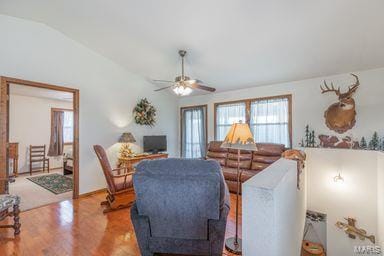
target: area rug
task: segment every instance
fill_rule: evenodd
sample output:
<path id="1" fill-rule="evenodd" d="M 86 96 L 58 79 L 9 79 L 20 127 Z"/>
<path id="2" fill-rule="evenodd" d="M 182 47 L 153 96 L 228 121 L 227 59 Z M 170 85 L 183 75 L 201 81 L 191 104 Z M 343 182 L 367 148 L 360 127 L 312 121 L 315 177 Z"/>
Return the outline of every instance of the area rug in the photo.
<path id="1" fill-rule="evenodd" d="M 50 175 L 45 175 L 27 178 L 27 179 L 44 188 L 50 191 L 55 194 L 59 194 L 67 192 L 72 191 L 73 187 L 73 179 L 60 174 L 48 174 Z"/>

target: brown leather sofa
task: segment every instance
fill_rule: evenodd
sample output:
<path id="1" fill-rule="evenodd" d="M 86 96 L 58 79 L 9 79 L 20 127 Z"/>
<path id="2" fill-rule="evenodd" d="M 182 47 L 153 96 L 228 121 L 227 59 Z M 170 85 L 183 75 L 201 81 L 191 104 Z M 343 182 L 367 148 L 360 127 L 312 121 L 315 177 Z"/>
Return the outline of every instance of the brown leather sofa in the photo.
<path id="1" fill-rule="evenodd" d="M 240 178 L 241 182 L 244 182 L 270 165 L 279 159 L 285 150 L 285 146 L 281 144 L 263 143 L 257 143 L 257 151 L 250 151 L 240 150 L 240 167 L 242 171 Z M 221 148 L 222 141 L 211 141 L 208 145 L 206 159 L 213 159 L 218 161 L 222 167 L 223 173 L 230 192 L 236 193 L 237 171 L 237 150 Z"/>

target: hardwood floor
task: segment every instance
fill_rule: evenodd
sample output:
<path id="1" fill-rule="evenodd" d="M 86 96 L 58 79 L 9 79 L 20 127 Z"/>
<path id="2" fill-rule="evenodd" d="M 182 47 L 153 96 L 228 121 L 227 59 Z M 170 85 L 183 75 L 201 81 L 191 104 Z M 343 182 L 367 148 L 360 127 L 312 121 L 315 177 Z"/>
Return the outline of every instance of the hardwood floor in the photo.
<path id="1" fill-rule="evenodd" d="M 68 255 L 80 256 L 99 255 L 103 256 L 122 255 L 126 255 L 135 256 L 140 255 L 132 225 L 130 219 L 130 213 L 129 209 L 125 209 L 105 214 L 102 213 L 102 209 L 100 203 L 105 197 L 104 192 L 75 200 L 71 200 L 53 204 L 34 209 L 21 213 L 21 234 L 15 239 L 13 235 L 13 230 L 9 229 L 0 229 L 0 256 L 11 255 L 55 256 Z M 235 231 L 235 196 L 231 194 L 231 210 L 228 219 L 226 237 L 233 236 Z M 224 250 L 222 255 L 232 255 Z M 11 222 L 10 219 L 1 223 Z"/>

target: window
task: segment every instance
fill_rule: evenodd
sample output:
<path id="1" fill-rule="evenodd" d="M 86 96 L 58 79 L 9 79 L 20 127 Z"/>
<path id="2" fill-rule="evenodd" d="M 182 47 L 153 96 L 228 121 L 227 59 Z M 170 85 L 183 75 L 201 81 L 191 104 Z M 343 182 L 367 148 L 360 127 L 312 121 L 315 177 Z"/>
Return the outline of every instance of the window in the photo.
<path id="1" fill-rule="evenodd" d="M 288 98 L 274 98 L 276 99 L 256 100 L 251 102 L 250 111 L 250 127 L 253 134 L 256 142 L 265 142 L 283 144 L 287 147 L 290 147 L 289 124 L 289 105 Z"/>
<path id="2" fill-rule="evenodd" d="M 250 99 L 239 101 L 232 103 L 216 103 L 215 106 L 215 140 L 223 140 L 232 124 L 241 120 L 249 124 L 256 142 L 265 143 L 276 143 L 283 144 L 287 147 L 291 147 L 291 105 L 291 95 L 282 95 L 273 97 L 254 99 Z"/>
<path id="3" fill-rule="evenodd" d="M 244 122 L 246 121 L 246 103 L 244 102 L 237 102 L 239 103 L 221 104 L 216 106 L 216 132 L 215 139 L 218 140 L 224 140 L 226 135 L 230 128 L 232 124 L 240 121 L 240 120 Z"/>
<path id="4" fill-rule="evenodd" d="M 66 111 L 68 110 L 64 111 L 64 116 L 63 133 L 64 143 L 73 143 L 73 133 L 74 129 L 73 124 L 73 111 Z"/>
<path id="5" fill-rule="evenodd" d="M 200 158 L 205 156 L 205 152 L 207 143 L 206 137 L 207 138 L 206 118 L 207 106 L 205 105 L 203 106 L 198 106 L 181 108 L 181 153 L 182 157 L 187 158 Z"/>

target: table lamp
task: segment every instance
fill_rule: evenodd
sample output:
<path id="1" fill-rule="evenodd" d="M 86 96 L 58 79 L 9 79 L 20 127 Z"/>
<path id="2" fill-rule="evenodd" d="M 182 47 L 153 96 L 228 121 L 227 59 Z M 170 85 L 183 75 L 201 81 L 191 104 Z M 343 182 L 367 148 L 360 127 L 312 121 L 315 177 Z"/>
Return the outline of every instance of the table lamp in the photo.
<path id="1" fill-rule="evenodd" d="M 241 173 L 240 168 L 240 150 L 256 151 L 257 148 L 248 124 L 240 122 L 238 123 L 234 123 L 227 134 L 224 141 L 221 146 L 223 148 L 233 149 L 237 149 L 237 182 L 236 205 L 236 213 L 235 211 L 236 219 L 236 228 L 235 237 L 228 238 L 225 242 L 225 246 L 228 251 L 232 253 L 240 255 L 242 252 L 242 245 L 241 240 L 238 236 L 238 221 L 239 203 L 240 181 L 240 177 Z"/>
<path id="2" fill-rule="evenodd" d="M 120 149 L 119 154 L 120 152 L 120 158 L 127 158 L 132 157 L 133 153 L 131 148 L 130 147 L 129 143 L 133 143 L 137 141 L 135 139 L 133 136 L 130 132 L 124 132 L 120 137 L 118 142 L 121 143 L 122 143 Z"/>

